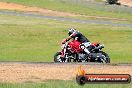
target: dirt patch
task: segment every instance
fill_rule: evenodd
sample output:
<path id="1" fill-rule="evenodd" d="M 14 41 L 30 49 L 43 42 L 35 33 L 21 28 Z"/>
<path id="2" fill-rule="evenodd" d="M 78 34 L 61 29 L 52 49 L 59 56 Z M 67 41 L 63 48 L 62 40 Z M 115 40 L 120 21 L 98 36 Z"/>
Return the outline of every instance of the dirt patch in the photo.
<path id="1" fill-rule="evenodd" d="M 131 6 L 132 8 L 132 0 L 119 0 L 119 1 L 122 5 Z"/>
<path id="2" fill-rule="evenodd" d="M 46 15 L 53 16 L 68 17 L 83 17 L 95 19 L 103 19 L 112 20 L 127 21 L 127 19 L 120 19 L 116 18 L 106 17 L 102 16 L 104 17 L 100 16 L 93 16 L 83 15 L 71 13 L 65 12 L 55 11 L 47 9 L 45 9 L 37 7 L 31 7 L 23 5 L 12 3 L 0 2 L 0 9 L 5 10 L 14 10 L 18 11 L 31 12 L 35 12 L 40 13 Z"/>
<path id="3" fill-rule="evenodd" d="M 36 7 L 31 7 L 18 4 L 12 3 L 10 3 L 0 2 L 0 9 L 13 10 L 23 11 L 30 12 L 39 12 L 45 14 L 57 16 L 77 16 L 74 14 L 64 12 L 60 12 L 46 9 L 44 9 Z"/>
<path id="4" fill-rule="evenodd" d="M 41 64 L 31 64 L 13 63 L 0 63 L 0 82 L 4 82 L 17 83 L 34 82 L 44 82 L 46 80 L 53 80 L 51 79 L 58 80 L 70 80 L 75 79 L 76 74 L 77 70 L 77 68 L 81 65 L 79 64 Z M 82 66 L 86 71 L 88 73 L 92 73 L 97 74 L 101 73 L 102 74 L 106 73 L 107 74 L 128 74 L 132 75 L 132 65 L 130 66 L 119 66 L 103 65 L 88 65 L 82 64 Z"/>

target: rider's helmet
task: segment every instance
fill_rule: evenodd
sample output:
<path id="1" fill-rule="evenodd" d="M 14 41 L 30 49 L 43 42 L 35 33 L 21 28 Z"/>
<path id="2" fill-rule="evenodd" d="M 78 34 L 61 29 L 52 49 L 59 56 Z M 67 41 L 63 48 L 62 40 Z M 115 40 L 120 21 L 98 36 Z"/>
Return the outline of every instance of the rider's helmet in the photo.
<path id="1" fill-rule="evenodd" d="M 76 31 L 76 29 L 72 28 L 71 27 L 68 31 L 68 33 L 69 37 L 72 33 Z"/>

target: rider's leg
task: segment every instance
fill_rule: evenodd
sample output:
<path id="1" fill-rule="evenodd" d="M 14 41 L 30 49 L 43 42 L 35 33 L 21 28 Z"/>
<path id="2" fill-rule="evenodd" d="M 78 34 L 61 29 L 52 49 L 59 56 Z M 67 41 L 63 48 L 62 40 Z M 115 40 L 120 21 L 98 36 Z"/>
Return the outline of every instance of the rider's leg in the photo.
<path id="1" fill-rule="evenodd" d="M 85 42 L 87 43 L 82 43 L 81 48 L 82 49 L 88 54 L 90 54 L 90 51 L 86 48 L 92 44 L 89 42 Z"/>
<path id="2" fill-rule="evenodd" d="M 88 54 L 90 54 L 90 51 L 86 48 L 83 50 Z"/>

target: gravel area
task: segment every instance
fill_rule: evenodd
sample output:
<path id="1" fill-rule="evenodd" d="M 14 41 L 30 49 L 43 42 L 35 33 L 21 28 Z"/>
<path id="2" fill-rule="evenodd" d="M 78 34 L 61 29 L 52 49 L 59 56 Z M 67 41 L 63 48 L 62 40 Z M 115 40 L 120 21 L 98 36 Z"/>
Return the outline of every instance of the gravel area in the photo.
<path id="1" fill-rule="evenodd" d="M 79 64 L 71 63 L 53 63 L 21 63 L 15 62 L 13 63 L 9 62 L 3 63 L 5 62 L 1 62 L 0 65 L 0 82 L 15 83 L 19 83 L 36 82 L 45 82 L 47 80 L 71 80 L 75 79 L 77 72 L 77 68 L 78 70 L 79 66 L 83 66 L 81 67 L 87 72 L 85 73 L 100 74 L 128 74 L 132 75 L 132 65 L 115 65 L 95 64 L 83 63 Z"/>

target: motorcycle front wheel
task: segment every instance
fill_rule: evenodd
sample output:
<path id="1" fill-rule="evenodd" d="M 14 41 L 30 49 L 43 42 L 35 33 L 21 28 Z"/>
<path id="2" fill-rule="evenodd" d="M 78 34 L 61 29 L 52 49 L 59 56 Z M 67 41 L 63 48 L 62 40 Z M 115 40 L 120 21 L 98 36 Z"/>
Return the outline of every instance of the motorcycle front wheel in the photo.
<path id="1" fill-rule="evenodd" d="M 54 56 L 54 62 L 62 62 L 61 56 L 61 52 L 57 52 Z"/>
<path id="2" fill-rule="evenodd" d="M 61 57 L 61 52 L 57 52 L 54 56 L 54 62 L 71 62 L 71 59 L 68 58 L 67 60 L 65 57 Z"/>

